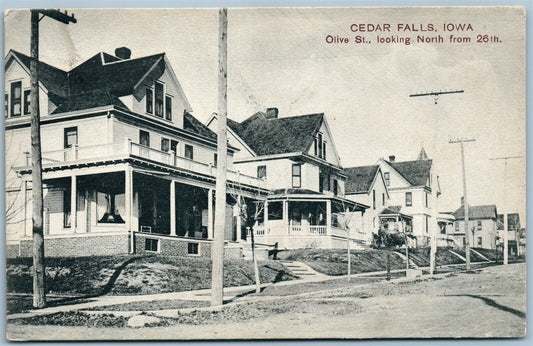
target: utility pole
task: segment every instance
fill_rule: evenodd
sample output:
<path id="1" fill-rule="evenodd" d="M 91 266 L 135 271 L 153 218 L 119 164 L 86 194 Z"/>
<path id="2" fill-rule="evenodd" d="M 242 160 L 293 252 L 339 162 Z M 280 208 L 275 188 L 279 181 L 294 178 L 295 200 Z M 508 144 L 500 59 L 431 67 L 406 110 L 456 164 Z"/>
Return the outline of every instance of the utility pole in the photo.
<path id="1" fill-rule="evenodd" d="M 436 261 L 437 243 L 436 236 L 438 229 L 438 225 L 437 218 L 438 214 L 437 199 L 437 191 L 438 183 L 436 178 L 434 182 L 430 181 L 431 187 L 431 193 L 433 202 L 432 205 L 432 224 L 430 238 L 430 275 L 433 275 L 435 270 L 436 265 Z M 437 105 L 440 95 L 448 94 L 452 94 L 463 93 L 463 90 L 455 90 L 451 91 L 433 91 L 424 93 L 414 94 L 409 95 L 409 97 L 420 97 L 429 96 L 433 97 L 435 106 Z M 435 126 L 434 140 L 437 138 L 437 126 Z M 434 179 L 430 174 L 430 180 Z M 435 145 L 435 153 L 436 151 L 436 143 Z"/>
<path id="2" fill-rule="evenodd" d="M 449 141 L 449 144 L 460 143 L 461 153 L 462 168 L 463 186 L 464 221 L 465 233 L 465 250 L 466 266 L 466 270 L 471 270 L 470 255 L 470 240 L 469 217 L 469 206 L 467 196 L 466 171 L 465 165 L 464 150 L 464 142 L 473 142 L 477 140 L 473 138 L 469 139 L 463 138 L 462 139 L 452 140 Z"/>
<path id="3" fill-rule="evenodd" d="M 46 300 L 44 286 L 45 267 L 44 260 L 43 211 L 42 165 L 42 159 L 40 129 L 39 98 L 39 71 L 38 67 L 39 55 L 39 21 L 46 16 L 66 24 L 77 22 L 73 15 L 69 16 L 66 11 L 63 13 L 58 10 L 35 9 L 31 10 L 31 42 L 30 79 L 31 83 L 30 100 L 31 126 L 32 182 L 32 225 L 33 247 L 33 307 L 38 308 L 42 308 L 46 306 Z"/>
<path id="4" fill-rule="evenodd" d="M 227 120 L 227 9 L 222 7 L 219 11 L 219 63 L 218 86 L 218 120 L 217 143 L 217 164 L 215 218 L 214 237 L 212 248 L 212 283 L 211 306 L 218 306 L 223 304 L 224 252 L 224 242 L 226 199 L 227 141 L 227 131 L 226 126 Z"/>
<path id="5" fill-rule="evenodd" d="M 503 233 L 504 237 L 503 242 L 504 242 L 503 255 L 503 264 L 508 266 L 508 240 L 509 236 L 508 229 L 509 225 L 508 224 L 508 212 L 507 215 L 504 212 L 504 228 Z M 507 156 L 505 157 L 488 158 L 491 160 L 497 160 L 499 161 L 504 160 L 504 199 L 503 203 L 506 207 L 507 197 L 506 199 L 507 173 L 507 164 L 509 159 L 514 159 L 523 158 L 523 156 Z M 517 241 L 517 252 L 519 247 L 518 240 Z"/>

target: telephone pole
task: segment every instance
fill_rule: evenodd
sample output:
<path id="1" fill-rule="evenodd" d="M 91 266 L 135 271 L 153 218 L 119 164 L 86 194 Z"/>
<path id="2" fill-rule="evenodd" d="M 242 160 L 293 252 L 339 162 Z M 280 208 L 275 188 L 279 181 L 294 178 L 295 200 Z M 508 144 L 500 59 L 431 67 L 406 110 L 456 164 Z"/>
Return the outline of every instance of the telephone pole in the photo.
<path id="1" fill-rule="evenodd" d="M 466 172 L 464 154 L 464 142 L 473 142 L 477 140 L 473 138 L 470 139 L 462 138 L 455 140 L 450 140 L 449 143 L 452 144 L 456 143 L 460 143 L 461 150 L 462 172 L 463 181 L 464 215 L 465 239 L 465 250 L 466 266 L 466 270 L 471 270 L 470 255 L 470 241 L 469 218 L 469 208 L 467 195 Z"/>
<path id="2" fill-rule="evenodd" d="M 39 97 L 39 73 L 38 69 L 39 53 L 39 21 L 46 16 L 65 24 L 73 23 L 77 22 L 73 15 L 58 10 L 36 9 L 31 10 L 31 42 L 30 79 L 31 83 L 30 100 L 31 126 L 31 146 L 32 168 L 32 226 L 33 248 L 33 307 L 38 308 L 42 308 L 46 306 L 46 300 L 44 288 L 44 278 L 45 274 L 44 255 L 43 216 L 42 161 L 40 130 Z"/>
<path id="3" fill-rule="evenodd" d="M 431 187 L 431 193 L 433 202 L 432 205 L 432 224 L 430 238 L 430 275 L 433 275 L 435 270 L 436 264 L 437 241 L 436 239 L 438 228 L 438 223 L 437 218 L 438 214 L 437 199 L 437 191 L 438 183 L 436 178 L 434 182 L 430 181 Z M 437 105 L 440 95 L 446 94 L 450 94 L 463 93 L 463 90 L 455 90 L 451 91 L 433 91 L 424 93 L 414 94 L 409 95 L 409 97 L 420 97 L 429 96 L 433 97 L 435 106 Z M 437 137 L 437 133 L 434 133 L 434 139 L 438 138 Z M 435 126 L 435 131 L 437 131 L 437 126 Z M 436 151 L 436 143 L 435 145 L 435 153 Z M 430 174 L 430 180 L 432 177 Z"/>
<path id="4" fill-rule="evenodd" d="M 215 205 L 215 217 L 214 238 L 212 246 L 212 282 L 211 305 L 218 306 L 223 304 L 224 252 L 224 242 L 226 199 L 227 131 L 226 127 L 227 119 L 227 16 L 227 9 L 223 8 L 219 10 L 219 63 L 218 86 L 218 120 L 217 143 L 217 165 Z"/>
<path id="5" fill-rule="evenodd" d="M 508 226 L 509 228 L 508 221 L 508 217 L 504 212 L 504 221 L 503 240 L 504 244 L 503 253 L 503 264 L 508 266 Z M 491 160 L 497 160 L 499 161 L 504 160 L 505 167 L 504 168 L 504 196 L 503 205 L 506 206 L 507 198 L 506 199 L 507 173 L 507 164 L 509 159 L 514 159 L 523 158 L 523 156 L 507 156 L 505 157 L 488 158 Z M 517 240 L 517 252 L 519 247 L 518 242 L 519 240 Z"/>

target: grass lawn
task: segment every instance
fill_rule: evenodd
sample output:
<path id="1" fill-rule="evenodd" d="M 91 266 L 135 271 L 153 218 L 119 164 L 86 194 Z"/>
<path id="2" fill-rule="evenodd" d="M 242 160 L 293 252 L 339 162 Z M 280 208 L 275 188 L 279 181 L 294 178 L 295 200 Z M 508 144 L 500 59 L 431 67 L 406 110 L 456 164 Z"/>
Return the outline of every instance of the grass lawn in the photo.
<path id="1" fill-rule="evenodd" d="M 211 260 L 206 258 L 147 256 L 98 256 L 93 257 L 65 258 L 46 258 L 46 268 L 45 289 L 48 294 L 66 294 L 80 296 L 90 296 L 108 294 L 118 295 L 129 294 L 152 294 L 210 288 L 211 278 Z M 7 259 L 7 293 L 32 293 L 32 258 L 27 258 Z M 226 260 L 224 264 L 224 287 L 254 284 L 253 262 L 245 260 Z M 296 278 L 287 268 L 278 262 L 272 261 L 259 262 L 262 283 L 289 280 Z"/>
<path id="2" fill-rule="evenodd" d="M 293 250 L 278 253 L 278 258 L 288 260 L 300 261 L 305 263 L 318 272 L 333 276 L 346 275 L 347 269 L 347 254 L 346 250 L 330 250 L 309 249 Z M 390 254 L 390 264 L 391 270 L 401 269 L 405 269 L 405 260 L 393 251 L 368 249 L 369 250 L 351 250 L 351 262 L 352 274 L 386 270 L 387 254 Z"/>

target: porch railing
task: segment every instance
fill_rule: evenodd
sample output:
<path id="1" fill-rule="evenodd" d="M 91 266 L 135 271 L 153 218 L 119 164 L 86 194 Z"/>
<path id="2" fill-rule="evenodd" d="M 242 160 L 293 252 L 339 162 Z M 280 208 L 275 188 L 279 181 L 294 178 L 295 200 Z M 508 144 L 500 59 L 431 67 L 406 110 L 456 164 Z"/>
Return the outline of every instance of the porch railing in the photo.
<path id="1" fill-rule="evenodd" d="M 210 164 L 200 162 L 177 155 L 173 151 L 167 152 L 158 150 L 132 142 L 128 139 L 122 143 L 114 143 L 80 147 L 76 145 L 60 150 L 42 152 L 42 158 L 43 164 L 48 164 L 52 165 L 67 162 L 95 159 L 101 159 L 106 157 L 125 156 L 134 156 L 153 161 L 162 163 L 209 176 L 216 177 L 216 167 Z M 227 173 L 227 179 L 232 183 L 241 184 L 263 188 L 266 186 L 265 180 L 228 170 Z M 26 152 L 26 165 L 31 166 L 31 155 Z"/>

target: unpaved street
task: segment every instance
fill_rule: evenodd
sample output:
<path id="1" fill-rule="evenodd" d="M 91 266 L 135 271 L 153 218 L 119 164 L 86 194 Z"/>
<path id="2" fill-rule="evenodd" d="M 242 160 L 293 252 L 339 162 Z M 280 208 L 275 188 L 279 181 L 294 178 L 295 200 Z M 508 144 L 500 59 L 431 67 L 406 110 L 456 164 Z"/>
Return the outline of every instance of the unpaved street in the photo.
<path id="1" fill-rule="evenodd" d="M 68 327 L 52 326 L 29 326 L 9 324 L 7 328 L 10 339 L 144 339 L 201 339 L 224 338 L 325 338 L 460 337 L 519 337 L 525 334 L 526 291 L 525 263 L 502 266 L 487 267 L 481 270 L 416 282 L 384 282 L 301 295 L 274 300 L 256 301 L 237 307 L 226 307 L 222 312 L 201 315 L 199 320 L 192 322 L 190 318 L 178 317 L 177 324 L 165 327 L 141 328 L 137 329 Z"/>

